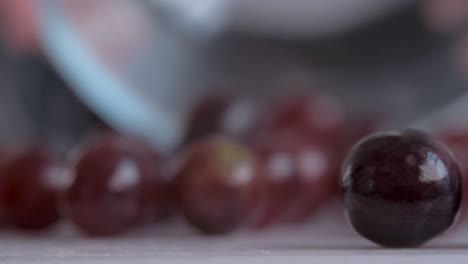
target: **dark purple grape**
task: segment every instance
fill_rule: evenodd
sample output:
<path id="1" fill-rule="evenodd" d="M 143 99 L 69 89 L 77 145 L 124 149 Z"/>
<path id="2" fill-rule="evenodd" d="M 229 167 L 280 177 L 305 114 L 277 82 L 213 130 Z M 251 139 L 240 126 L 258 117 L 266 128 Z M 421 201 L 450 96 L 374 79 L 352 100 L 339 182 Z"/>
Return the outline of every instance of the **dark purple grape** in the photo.
<path id="1" fill-rule="evenodd" d="M 426 134 L 416 130 L 409 129 L 401 131 L 390 131 L 373 135 L 360 142 L 353 150 L 345 165 L 341 183 L 346 214 L 356 231 L 366 238 L 378 244 L 389 247 L 413 247 L 421 245 L 445 231 L 453 224 L 460 206 L 461 198 L 461 172 L 451 153 L 445 145 L 433 139 Z"/>
<path id="2" fill-rule="evenodd" d="M 39 146 L 37 145 L 24 150 L 17 156 L 2 168 L 0 174 L 1 181 L 0 194 L 6 216 L 6 221 L 10 224 L 19 229 L 26 230 L 41 230 L 49 227 L 59 220 L 58 203 L 59 194 L 63 187 L 63 177 L 66 177 L 63 163 L 55 156 L 53 152 L 45 146 Z"/>
<path id="3" fill-rule="evenodd" d="M 65 211 L 78 228 L 89 235 L 100 236 L 118 235 L 143 222 L 145 217 L 153 218 L 166 212 L 168 199 L 167 185 L 161 176 L 161 156 L 149 146 L 146 142 L 127 136 L 115 134 L 108 134 L 97 138 L 83 149 L 74 167 L 75 177 L 65 196 Z"/>
<path id="4" fill-rule="evenodd" d="M 344 162 L 352 147 L 360 140 L 364 138 L 369 135 L 373 134 L 380 131 L 384 131 L 388 126 L 383 118 L 378 120 L 376 119 L 364 118 L 348 117 L 346 124 L 346 133 L 344 133 L 344 137 L 338 143 L 341 145 L 335 145 L 334 149 L 337 154 L 337 160 L 340 165 Z M 334 193 L 338 196 L 339 192 L 339 184 L 335 185 Z"/>
<path id="5" fill-rule="evenodd" d="M 173 187 L 176 203 L 180 211 L 190 223 L 204 233 L 213 234 L 220 234 L 232 232 L 241 226 L 247 223 L 257 206 L 263 185 L 258 170 L 257 160 L 248 148 L 230 140 L 218 137 L 209 137 L 190 146 L 177 162 Z"/>

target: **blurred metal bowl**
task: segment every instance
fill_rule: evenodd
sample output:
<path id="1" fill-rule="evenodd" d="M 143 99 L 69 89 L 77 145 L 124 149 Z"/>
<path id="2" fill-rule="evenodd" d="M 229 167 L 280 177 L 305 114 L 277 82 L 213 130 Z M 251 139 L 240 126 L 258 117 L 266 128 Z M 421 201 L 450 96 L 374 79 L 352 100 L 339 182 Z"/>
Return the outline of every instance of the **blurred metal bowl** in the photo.
<path id="1" fill-rule="evenodd" d="M 464 91 L 464 84 L 457 75 L 451 60 L 450 40 L 439 38 L 425 31 L 419 20 L 415 6 L 402 9 L 398 12 L 387 13 L 380 11 L 381 19 L 373 18 L 373 23 L 323 38 L 283 39 L 274 34 L 253 34 L 238 27 L 218 27 L 211 31 L 195 23 L 183 23 L 179 13 L 163 8 L 148 8 L 149 1 L 103 0 L 43 0 L 40 9 L 42 40 L 48 55 L 56 66 L 70 82 L 76 93 L 100 116 L 118 129 L 143 136 L 155 142 L 161 149 L 169 151 L 178 143 L 183 135 L 186 117 L 194 100 L 215 88 L 228 87 L 264 95 L 277 94 L 292 86 L 321 86 L 343 99 L 355 112 L 388 115 L 405 124 L 420 118 L 452 101 Z"/>

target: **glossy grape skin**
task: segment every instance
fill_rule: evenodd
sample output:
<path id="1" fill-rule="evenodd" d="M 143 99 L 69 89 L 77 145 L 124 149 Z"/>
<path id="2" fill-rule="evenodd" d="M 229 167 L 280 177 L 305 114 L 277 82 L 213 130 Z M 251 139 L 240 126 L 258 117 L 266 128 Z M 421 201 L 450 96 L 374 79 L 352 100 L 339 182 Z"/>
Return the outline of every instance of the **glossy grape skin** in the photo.
<path id="1" fill-rule="evenodd" d="M 175 198 L 177 207 L 189 223 L 202 232 L 208 234 L 223 234 L 232 232 L 247 223 L 257 207 L 263 186 L 261 177 L 258 173 L 258 164 L 256 158 L 247 147 L 233 141 L 217 136 L 204 139 L 193 144 L 186 149 L 177 162 L 172 188 Z"/>
<path id="2" fill-rule="evenodd" d="M 263 168 L 262 172 L 264 176 L 266 185 L 266 204 L 256 227 L 266 227 L 279 220 L 285 220 L 289 222 L 300 222 L 305 220 L 317 210 L 328 198 L 334 186 L 338 184 L 339 165 L 335 161 L 332 152 L 324 145 L 299 133 L 291 131 L 281 131 L 261 135 L 257 141 L 255 147 Z"/>
<path id="3" fill-rule="evenodd" d="M 66 177 L 64 164 L 55 154 L 51 149 L 43 145 L 35 145 L 25 149 L 19 153 L 1 169 L 2 184 L 0 188 L 1 199 L 4 204 L 7 223 L 12 225 L 16 228 L 22 230 L 43 230 L 55 224 L 59 219 L 58 201 L 60 193 L 64 189 L 63 178 Z"/>
<path id="4" fill-rule="evenodd" d="M 147 217 L 153 218 L 164 213 L 167 208 L 168 196 L 166 183 L 161 176 L 161 156 L 145 142 L 129 136 L 111 133 L 97 137 L 81 149 L 73 169 L 76 176 L 65 194 L 65 211 L 71 220 L 80 230 L 89 235 L 96 236 L 106 236 L 119 235 L 144 222 Z"/>
<path id="5" fill-rule="evenodd" d="M 374 119 L 358 117 L 348 117 L 346 124 L 346 132 L 343 140 L 339 141 L 342 144 L 335 148 L 337 159 L 340 169 L 346 158 L 354 145 L 362 139 L 372 134 L 385 130 L 389 127 L 388 120 L 383 118 L 378 120 Z M 340 192 L 338 183 L 333 191 L 337 197 Z"/>
<path id="6" fill-rule="evenodd" d="M 461 175 L 460 170 L 451 153 L 443 144 L 431 138 L 423 132 L 408 129 L 401 131 L 390 131 L 373 135 L 360 142 L 353 150 L 345 165 L 341 182 L 346 215 L 357 232 L 368 239 L 378 244 L 389 247 L 411 247 L 420 246 L 449 228 L 454 222 L 460 206 L 461 194 Z"/>

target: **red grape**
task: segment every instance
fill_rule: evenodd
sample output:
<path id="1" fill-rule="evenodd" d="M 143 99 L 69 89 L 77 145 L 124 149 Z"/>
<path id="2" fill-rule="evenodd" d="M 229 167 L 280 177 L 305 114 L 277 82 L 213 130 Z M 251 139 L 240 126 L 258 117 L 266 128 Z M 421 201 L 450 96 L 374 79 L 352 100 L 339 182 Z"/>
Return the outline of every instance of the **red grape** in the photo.
<path id="1" fill-rule="evenodd" d="M 296 191 L 295 199 L 285 214 L 287 220 L 295 222 L 301 222 L 307 219 L 330 199 L 334 189 L 337 189 L 340 169 L 340 165 L 335 154 L 328 145 L 317 141 L 298 137 L 297 135 L 294 140 L 290 140 L 291 147 L 293 148 L 293 153 L 295 173 L 298 183 L 298 188 Z"/>
<path id="2" fill-rule="evenodd" d="M 254 223 L 254 228 L 262 228 L 267 227 L 276 222 L 284 213 L 296 196 L 299 188 L 299 183 L 296 171 L 295 157 L 295 153 L 297 145 L 291 144 L 295 139 L 284 134 L 273 134 L 259 136 L 254 143 L 254 148 L 260 161 L 261 171 L 264 178 L 265 189 L 264 198 L 257 214 Z"/>
<path id="3" fill-rule="evenodd" d="M 61 190 L 64 176 L 66 178 L 64 166 L 51 150 L 44 146 L 37 145 L 26 149 L 5 166 L 0 173 L 2 180 L 0 191 L 4 205 L 8 223 L 10 223 L 18 229 L 29 230 L 39 230 L 47 228 L 59 220 L 58 203 L 58 197 Z"/>
<path id="4" fill-rule="evenodd" d="M 230 233 L 247 222 L 257 207 L 262 187 L 261 177 L 258 173 L 258 165 L 255 157 L 247 147 L 233 141 L 219 137 L 211 137 L 192 144 L 180 158 L 175 174 L 173 189 L 177 205 L 181 212 L 190 223 L 204 233 L 213 234 Z"/>
<path id="5" fill-rule="evenodd" d="M 78 227 L 87 234 L 101 236 L 121 234 L 140 223 L 148 214 L 153 217 L 164 214 L 167 209 L 168 198 L 166 184 L 161 175 L 161 156 L 144 142 L 124 135 L 111 134 L 99 137 L 90 144 L 84 147 L 74 168 L 75 174 L 75 179 L 67 191 L 65 205 L 67 213 Z"/>
<path id="6" fill-rule="evenodd" d="M 266 227 L 278 220 L 283 219 L 296 222 L 304 220 L 314 212 L 329 196 L 333 185 L 338 185 L 338 175 L 339 169 L 332 154 L 326 146 L 306 137 L 301 133 L 297 133 L 290 131 L 279 131 L 260 135 L 254 145 L 262 165 L 266 184 L 266 205 L 257 222 L 255 227 Z"/>

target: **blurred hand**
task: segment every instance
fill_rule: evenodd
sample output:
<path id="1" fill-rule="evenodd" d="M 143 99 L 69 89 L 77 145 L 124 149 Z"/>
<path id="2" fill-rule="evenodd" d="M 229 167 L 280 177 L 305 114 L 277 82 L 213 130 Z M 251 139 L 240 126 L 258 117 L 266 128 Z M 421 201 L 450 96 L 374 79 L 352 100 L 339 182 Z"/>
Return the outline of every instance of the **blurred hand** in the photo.
<path id="1" fill-rule="evenodd" d="M 454 52 L 454 56 L 459 70 L 464 76 L 468 76 L 468 32 L 466 31 L 468 23 L 468 0 L 425 0 L 424 5 L 423 13 L 426 23 L 430 29 L 438 33 L 447 34 L 456 33 L 459 41 L 456 44 Z M 464 34 L 457 34 L 462 33 Z"/>
<path id="2" fill-rule="evenodd" d="M 459 26 L 467 21 L 468 15 L 468 0 L 427 0 L 423 3 L 425 4 L 423 12 L 426 19 L 427 23 L 432 29 L 437 31 L 442 32 L 450 31 L 455 29 Z"/>
<path id="3" fill-rule="evenodd" d="M 5 28 L 6 37 L 11 46 L 18 51 L 28 53 L 38 51 L 37 28 L 37 19 L 32 2 L 34 0 L 0 0 L 0 20 Z"/>

